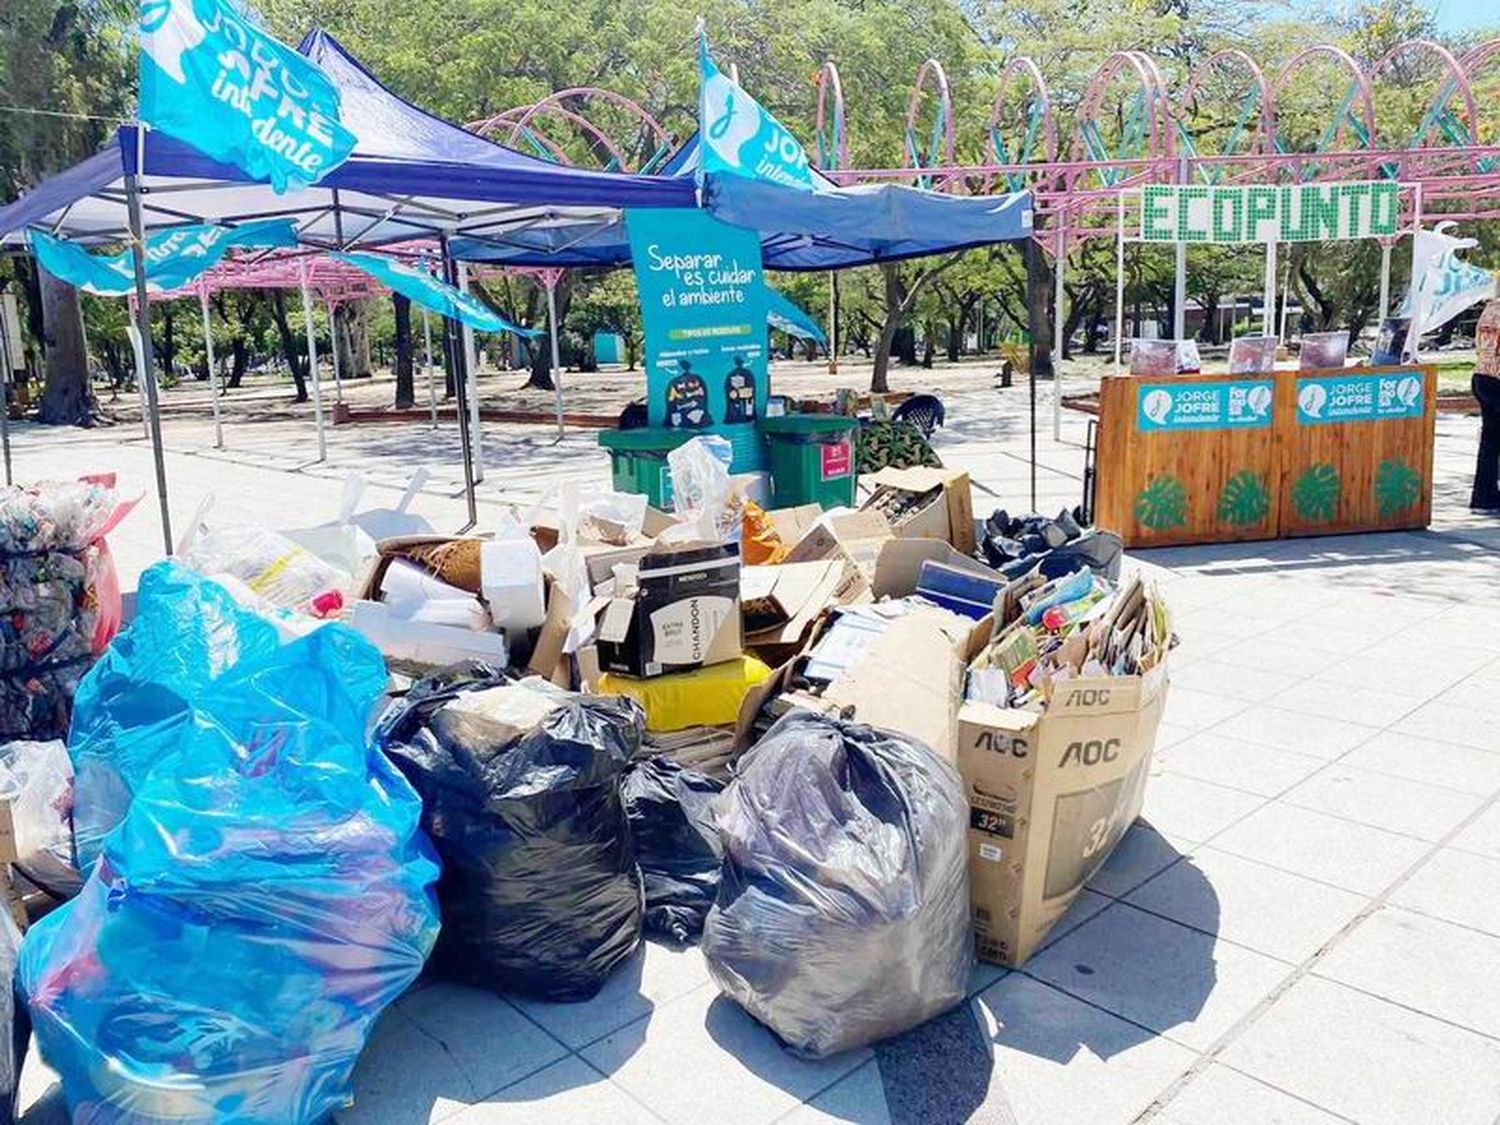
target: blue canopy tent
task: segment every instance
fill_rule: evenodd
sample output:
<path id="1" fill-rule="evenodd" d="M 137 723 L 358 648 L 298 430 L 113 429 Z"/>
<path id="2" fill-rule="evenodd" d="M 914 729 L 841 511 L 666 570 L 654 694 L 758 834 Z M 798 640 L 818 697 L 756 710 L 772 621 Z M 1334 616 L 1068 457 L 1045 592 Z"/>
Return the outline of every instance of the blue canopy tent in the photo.
<path id="1" fill-rule="evenodd" d="M 358 139 L 353 156 L 315 185 L 284 195 L 166 135 L 125 125 L 102 151 L 46 181 L 0 210 L 0 244 L 21 248 L 28 227 L 87 244 L 118 243 L 131 237 L 133 205 L 138 208 L 142 235 L 179 225 L 212 222 L 230 225 L 277 216 L 294 220 L 301 243 L 326 250 L 360 249 L 415 239 L 439 239 L 447 281 L 458 284 L 458 265 L 447 252 L 448 239 L 461 235 L 489 236 L 542 223 L 609 218 L 621 207 L 686 207 L 696 203 L 692 179 L 592 171 L 555 164 L 496 144 L 423 111 L 388 90 L 328 33 L 313 31 L 298 48 L 320 66 L 340 93 L 342 122 Z M 458 410 L 470 519 L 476 519 L 473 439 L 467 414 Z M 461 402 L 468 398 L 465 353 L 451 321 L 445 339 Z M 159 422 L 152 407 L 152 431 L 165 543 L 171 551 Z"/>

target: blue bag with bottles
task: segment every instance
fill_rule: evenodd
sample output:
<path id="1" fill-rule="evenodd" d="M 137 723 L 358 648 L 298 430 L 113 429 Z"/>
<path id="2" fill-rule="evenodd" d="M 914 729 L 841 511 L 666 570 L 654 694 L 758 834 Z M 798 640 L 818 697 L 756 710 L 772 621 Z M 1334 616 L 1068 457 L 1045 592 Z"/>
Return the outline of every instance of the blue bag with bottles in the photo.
<path id="1" fill-rule="evenodd" d="M 188 604 L 224 612 L 215 629 L 259 633 L 237 605 L 221 602 L 208 581 L 166 562 L 143 577 L 139 612 L 107 674 L 114 678 L 109 703 L 116 718 L 161 712 L 153 723 L 120 724 L 133 738 L 129 766 L 118 771 L 130 794 L 79 896 L 36 924 L 23 941 L 18 972 L 42 1056 L 59 1074 L 73 1120 L 141 1125 L 312 1123 L 349 1103 L 351 1070 L 377 1016 L 418 974 L 437 934 L 436 859 L 420 826 L 421 803 L 406 781 L 366 739 L 366 719 L 386 679 L 380 654 L 354 632 L 336 623 L 278 645 L 204 646 L 198 633 L 185 651 L 223 661 L 215 676 L 181 656 L 171 676 L 145 643 Z M 133 692 L 129 687 L 131 653 L 156 664 Z M 89 755 L 108 757 L 107 744 L 90 742 Z M 163 683 L 183 688 L 169 699 Z"/>

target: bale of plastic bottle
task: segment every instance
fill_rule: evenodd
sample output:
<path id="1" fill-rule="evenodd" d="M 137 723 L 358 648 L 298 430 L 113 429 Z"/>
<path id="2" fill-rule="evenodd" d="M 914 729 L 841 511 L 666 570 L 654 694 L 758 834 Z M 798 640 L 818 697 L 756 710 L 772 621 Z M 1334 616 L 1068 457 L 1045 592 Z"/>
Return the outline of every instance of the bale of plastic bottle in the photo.
<path id="1" fill-rule="evenodd" d="M 716 985 L 800 1054 L 818 1058 L 898 1034 L 963 1001 L 973 961 L 967 870 L 967 804 L 958 772 L 925 746 L 908 736 L 802 711 L 787 715 L 742 759 L 738 774 L 714 808 L 725 859 L 718 898 L 705 923 L 702 948 Z"/>

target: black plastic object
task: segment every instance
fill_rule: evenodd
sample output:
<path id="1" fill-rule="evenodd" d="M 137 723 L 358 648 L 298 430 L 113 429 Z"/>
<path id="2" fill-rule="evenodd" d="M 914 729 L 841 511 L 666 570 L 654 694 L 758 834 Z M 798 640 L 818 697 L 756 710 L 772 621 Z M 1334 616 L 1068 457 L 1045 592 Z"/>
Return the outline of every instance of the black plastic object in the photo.
<path id="1" fill-rule="evenodd" d="M 714 807 L 725 855 L 719 897 L 706 921 L 702 948 L 716 984 L 800 1054 L 821 1057 L 900 1033 L 963 1001 L 972 965 L 966 838 L 968 808 L 957 770 L 917 741 L 898 734 L 798 710 L 782 718 L 742 760 L 740 772 Z"/>
<path id="2" fill-rule="evenodd" d="M 643 878 L 645 893 L 645 929 L 683 944 L 694 940 L 702 931 L 704 920 L 716 897 L 720 881 L 722 849 L 712 819 L 711 802 L 724 790 L 724 782 L 659 755 L 634 764 L 626 774 L 621 789 Z"/>
<path id="3" fill-rule="evenodd" d="M 31 1028 L 28 1009 L 12 985 L 21 935 L 6 906 L 0 903 L 0 1124 L 15 1125 L 18 1089 L 22 1067 L 28 1050 Z"/>
<path id="4" fill-rule="evenodd" d="M 1080 523 L 1081 512 L 1063 510 L 1053 520 L 1036 514 L 1015 517 L 1002 509 L 996 511 L 982 523 L 979 557 L 1007 578 L 1016 578 L 1038 568 L 1045 578 L 1059 577 L 1086 567 L 1112 580 L 1118 579 L 1123 553 L 1123 542 L 1114 533 L 1097 529 L 1084 530 Z"/>
<path id="5" fill-rule="evenodd" d="M 424 824 L 443 861 L 438 894 L 443 923 L 432 964 L 442 975 L 480 987 L 558 1001 L 587 1000 L 637 947 L 642 930 L 643 890 L 620 793 L 621 772 L 639 747 L 644 728 L 643 711 L 630 698 L 579 696 L 536 679 L 517 684 L 485 664 L 469 661 L 420 681 L 387 708 L 377 727 L 377 739 L 423 798 Z M 478 691 L 532 691 L 556 703 L 528 729 L 518 729 L 463 710 Z"/>

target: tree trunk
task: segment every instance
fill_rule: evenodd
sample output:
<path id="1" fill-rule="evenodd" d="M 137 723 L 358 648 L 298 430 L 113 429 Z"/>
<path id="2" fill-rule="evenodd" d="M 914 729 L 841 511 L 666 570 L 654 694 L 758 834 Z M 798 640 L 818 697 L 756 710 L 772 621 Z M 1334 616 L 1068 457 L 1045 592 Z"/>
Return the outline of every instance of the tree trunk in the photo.
<path id="1" fill-rule="evenodd" d="M 283 352 L 296 388 L 295 401 L 300 403 L 308 401 L 306 360 L 310 358 L 305 355 L 305 347 L 290 328 L 284 291 L 272 290 L 272 314 Z"/>
<path id="2" fill-rule="evenodd" d="M 38 272 L 46 374 L 39 412 L 40 422 L 51 424 L 83 425 L 89 422 L 91 402 L 88 374 L 88 362 L 80 301 L 77 290 L 39 268 Z"/>
<path id="3" fill-rule="evenodd" d="M 1028 328 L 1034 342 L 1035 374 L 1040 379 L 1053 378 L 1054 370 L 1051 306 L 1052 288 L 1052 272 L 1045 254 L 1037 246 L 1031 246 L 1032 267 L 1026 279 Z"/>
<path id="4" fill-rule="evenodd" d="M 410 300 L 399 293 L 392 292 L 395 327 L 395 399 L 394 404 L 397 409 L 408 409 L 415 406 L 414 371 Z"/>
<path id="5" fill-rule="evenodd" d="M 947 322 L 947 329 L 946 354 L 949 362 L 956 363 L 960 360 L 964 320 L 962 312 L 958 318 L 949 318 Z"/>
<path id="6" fill-rule="evenodd" d="M 244 337 L 236 335 L 231 341 L 231 369 L 227 384 L 228 388 L 239 389 L 248 367 L 249 355 L 247 343 Z"/>
<path id="7" fill-rule="evenodd" d="M 177 348 L 175 329 L 175 311 L 169 301 L 160 307 L 159 325 L 153 328 L 153 345 L 161 364 L 165 377 L 170 378 L 175 372 L 175 359 Z"/>
<path id="8" fill-rule="evenodd" d="M 362 299 L 353 304 L 350 309 L 349 329 L 351 334 L 352 368 L 354 378 L 373 378 L 369 301 Z"/>
<path id="9" fill-rule="evenodd" d="M 530 373 L 525 388 L 552 391 L 555 387 L 552 375 L 550 332 L 552 327 L 549 323 L 547 332 L 532 341 L 529 369 Z M 559 324 L 565 323 L 571 297 L 571 286 L 565 277 L 557 283 L 555 293 L 555 306 Z M 559 327 L 559 346 L 561 349 L 561 331 Z"/>

